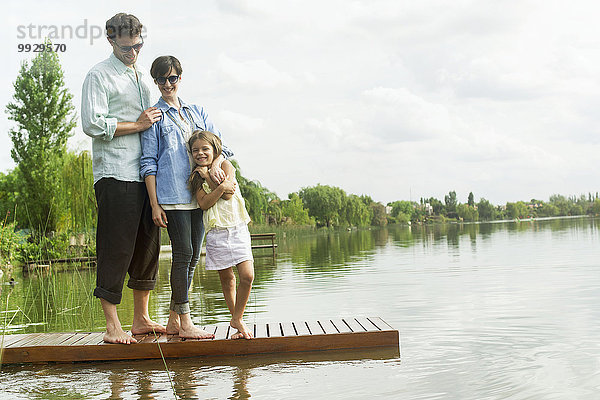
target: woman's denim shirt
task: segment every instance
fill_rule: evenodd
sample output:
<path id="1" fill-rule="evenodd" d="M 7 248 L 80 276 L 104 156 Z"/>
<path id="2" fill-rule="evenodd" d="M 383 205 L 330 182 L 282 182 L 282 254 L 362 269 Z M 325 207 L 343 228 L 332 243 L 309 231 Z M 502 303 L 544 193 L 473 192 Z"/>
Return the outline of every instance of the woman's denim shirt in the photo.
<path id="1" fill-rule="evenodd" d="M 188 204 L 193 200 L 188 187 L 188 179 L 191 173 L 187 142 L 185 140 L 181 128 L 165 113 L 169 113 L 174 119 L 179 119 L 177 110 L 165 102 L 161 97 L 155 106 L 162 111 L 162 118 L 141 134 L 142 155 L 140 161 L 140 174 L 143 180 L 149 175 L 156 175 L 157 199 L 159 204 Z M 188 105 L 179 99 L 183 115 L 187 120 L 190 115 L 192 119 L 192 130 L 207 130 L 221 137 L 220 133 L 210 120 L 205 110 L 195 105 Z M 222 154 L 226 159 L 234 155 L 224 144 Z"/>

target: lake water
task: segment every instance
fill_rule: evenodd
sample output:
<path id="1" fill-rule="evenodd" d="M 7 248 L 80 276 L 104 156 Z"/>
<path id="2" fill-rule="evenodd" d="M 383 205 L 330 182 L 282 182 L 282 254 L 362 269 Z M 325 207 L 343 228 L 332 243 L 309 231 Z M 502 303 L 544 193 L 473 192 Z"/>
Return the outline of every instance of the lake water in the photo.
<path id="1" fill-rule="evenodd" d="M 167 360 L 175 391 L 180 398 L 231 399 L 364 399 L 368 398 L 417 399 L 600 399 L 600 219 L 577 218 L 540 221 L 422 227 L 390 227 L 383 229 L 345 231 L 276 230 L 279 245 L 276 264 L 268 257 L 257 258 L 255 285 L 246 314 L 247 322 L 268 322 L 356 316 L 380 316 L 401 333 L 400 358 L 387 350 Z M 126 362 L 5 366 L 0 371 L 0 397 L 14 399 L 45 398 L 132 398 L 164 399 L 175 398 L 163 361 Z M 95 278 L 94 270 L 25 275 L 13 270 L 16 286 L 3 285 L 2 306 L 10 333 L 43 331 L 102 330 L 103 320 L 98 301 L 90 297 Z M 229 318 L 216 273 L 203 271 L 200 266 L 192 287 L 191 302 L 193 317 L 199 323 L 227 322 Z M 151 315 L 161 322 L 166 322 L 170 292 L 168 281 L 169 261 L 163 260 L 158 287 L 151 296 Z M 119 310 L 124 325 L 131 322 L 132 306 L 129 289 Z"/>

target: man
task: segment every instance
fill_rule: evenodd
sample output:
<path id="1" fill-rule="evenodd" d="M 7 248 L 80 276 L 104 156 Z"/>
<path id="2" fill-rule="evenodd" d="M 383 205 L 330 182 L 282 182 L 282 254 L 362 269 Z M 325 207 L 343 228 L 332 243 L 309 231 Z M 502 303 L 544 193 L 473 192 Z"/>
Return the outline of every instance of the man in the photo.
<path id="1" fill-rule="evenodd" d="M 160 119 L 161 113 L 157 108 L 151 107 L 149 86 L 145 81 L 148 76 L 135 65 L 143 43 L 141 22 L 134 16 L 120 12 L 106 22 L 107 39 L 112 48 L 110 57 L 94 66 L 88 73 L 83 84 L 81 113 L 84 132 L 92 138 L 94 186 L 98 207 L 97 242 L 97 285 L 93 294 L 100 299 L 106 320 L 105 342 L 130 344 L 137 341 L 123 330 L 117 314 L 117 305 L 121 302 L 122 290 L 125 277 L 129 273 L 128 287 L 133 290 L 134 306 L 134 318 L 131 330 L 132 334 L 154 332 L 160 333 L 165 332 L 165 328 L 151 320 L 148 313 L 149 292 L 154 288 L 158 269 L 158 259 L 160 248 L 160 230 L 152 222 L 152 212 L 144 183 L 139 174 L 141 147 L 139 134 Z"/>

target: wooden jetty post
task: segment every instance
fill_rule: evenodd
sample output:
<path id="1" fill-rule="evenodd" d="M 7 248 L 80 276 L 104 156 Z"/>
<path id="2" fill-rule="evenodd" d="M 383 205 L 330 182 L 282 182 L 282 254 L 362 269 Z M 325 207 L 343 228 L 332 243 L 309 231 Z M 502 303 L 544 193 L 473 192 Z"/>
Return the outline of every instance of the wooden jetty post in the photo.
<path id="1" fill-rule="evenodd" d="M 252 249 L 272 248 L 273 254 L 274 259 L 276 255 L 277 244 L 275 242 L 276 233 L 259 233 L 257 234 L 251 234 L 251 241 L 269 241 L 272 243 L 262 244 L 256 244 L 251 245 Z"/>
<path id="2" fill-rule="evenodd" d="M 240 339 L 233 340 L 229 338 L 235 332 L 227 323 L 204 327 L 204 329 L 214 333 L 215 339 L 196 340 L 182 339 L 175 335 L 136 335 L 137 343 L 129 345 L 103 343 L 103 332 L 51 333 L 41 333 L 5 335 L 1 364 L 53 362 L 68 362 L 155 359 L 161 358 L 161 350 L 165 358 L 199 357 L 204 356 L 228 356 L 254 354 L 335 350 L 385 347 L 399 350 L 399 333 L 379 317 L 362 318 L 358 317 L 325 319 L 313 321 L 297 321 L 285 323 L 260 323 L 248 325 L 253 329 L 255 338 L 250 340 Z"/>

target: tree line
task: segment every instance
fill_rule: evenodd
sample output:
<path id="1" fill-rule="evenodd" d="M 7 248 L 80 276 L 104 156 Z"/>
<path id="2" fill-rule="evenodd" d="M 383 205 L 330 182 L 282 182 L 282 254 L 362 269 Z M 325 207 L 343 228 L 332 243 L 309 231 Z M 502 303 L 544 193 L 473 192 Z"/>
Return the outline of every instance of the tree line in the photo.
<path id="1" fill-rule="evenodd" d="M 502 205 L 494 205 L 483 197 L 475 203 L 473 192 L 469 192 L 467 203 L 458 203 L 455 191 L 450 191 L 444 198 L 444 202 L 433 197 L 420 199 L 419 202 L 405 201 L 396 201 L 388 204 L 391 209 L 389 218 L 391 222 L 405 223 L 410 222 L 419 222 L 423 223 L 439 221 L 443 222 L 448 220 L 469 222 L 503 220 L 582 215 L 600 215 L 600 198 L 598 192 L 567 197 L 559 194 L 554 194 L 546 201 L 535 199 L 524 201 L 508 202 Z"/>

